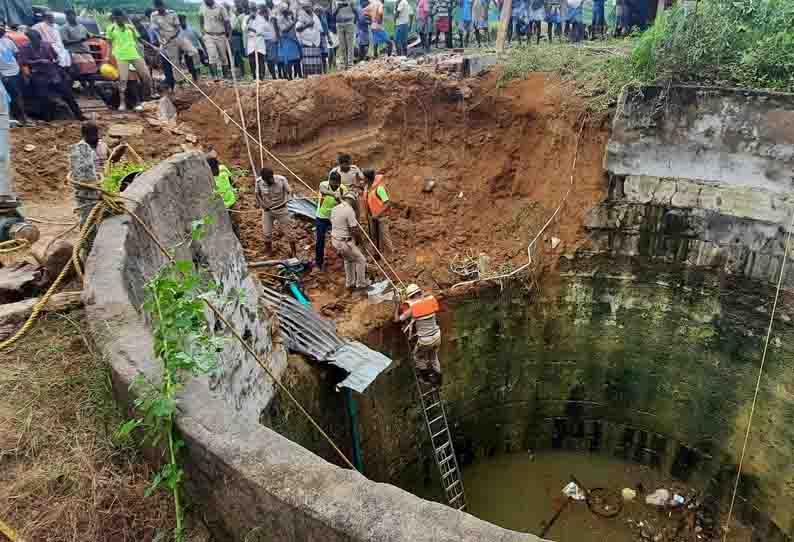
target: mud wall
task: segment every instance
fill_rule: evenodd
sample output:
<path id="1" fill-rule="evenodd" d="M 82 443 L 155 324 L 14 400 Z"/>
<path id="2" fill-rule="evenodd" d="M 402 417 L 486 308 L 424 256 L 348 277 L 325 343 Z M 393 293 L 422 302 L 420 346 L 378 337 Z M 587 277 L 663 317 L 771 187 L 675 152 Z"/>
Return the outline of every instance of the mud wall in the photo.
<path id="1" fill-rule="evenodd" d="M 243 356 L 230 342 L 220 356 L 220 372 L 216 378 L 196 378 L 188 382 L 179 398 L 178 429 L 186 443 L 185 462 L 189 490 L 218 540 L 266 539 L 270 541 L 477 541 L 534 541 L 536 537 L 507 531 L 441 505 L 424 501 L 391 485 L 374 483 L 355 472 L 338 468 L 258 422 L 273 396 L 273 384 L 261 374 L 253 360 Z M 176 256 L 203 265 L 226 291 L 243 291 L 221 309 L 234 323 L 279 376 L 287 364 L 285 351 L 273 338 L 270 316 L 258 310 L 258 283 L 249 274 L 222 203 L 213 197 L 213 184 L 209 169 L 200 153 L 185 153 L 172 158 L 139 177 L 124 194 L 133 201 L 131 208 L 168 247 L 176 247 Z M 85 298 L 89 321 L 100 348 L 110 361 L 115 391 L 123 404 L 131 405 L 130 383 L 140 372 L 155 381 L 160 375 L 152 350 L 153 338 L 140 308 L 145 283 L 166 261 L 147 234 L 127 216 L 116 216 L 103 221 L 87 265 Z M 216 221 L 203 239 L 190 242 L 191 222 L 207 215 Z M 216 334 L 226 333 L 222 325 L 209 321 Z"/>
<path id="2" fill-rule="evenodd" d="M 787 94 L 716 88 L 677 86 L 673 87 L 649 87 L 626 89 L 621 97 L 605 159 L 605 169 L 617 175 L 635 175 L 661 177 L 681 177 L 725 185 L 744 185 L 779 193 L 789 192 L 792 187 L 791 171 L 794 166 L 794 96 Z"/>

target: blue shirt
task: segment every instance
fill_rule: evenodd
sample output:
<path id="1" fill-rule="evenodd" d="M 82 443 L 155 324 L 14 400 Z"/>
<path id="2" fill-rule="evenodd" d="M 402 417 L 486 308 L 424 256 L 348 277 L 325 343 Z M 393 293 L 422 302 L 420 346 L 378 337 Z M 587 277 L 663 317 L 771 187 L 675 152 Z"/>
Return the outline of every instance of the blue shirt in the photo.
<path id="1" fill-rule="evenodd" d="M 462 21 L 472 21 L 472 0 L 463 0 L 462 9 Z"/>

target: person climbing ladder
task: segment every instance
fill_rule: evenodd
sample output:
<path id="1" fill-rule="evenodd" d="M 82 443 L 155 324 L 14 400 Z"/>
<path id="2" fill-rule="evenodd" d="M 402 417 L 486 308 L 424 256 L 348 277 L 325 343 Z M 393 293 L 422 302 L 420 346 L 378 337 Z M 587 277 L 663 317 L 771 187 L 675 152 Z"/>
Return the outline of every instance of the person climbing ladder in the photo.
<path id="1" fill-rule="evenodd" d="M 409 284 L 405 291 L 406 302 L 401 305 L 397 296 L 395 294 L 395 311 L 394 318 L 395 322 L 404 322 L 408 321 L 411 334 L 416 336 L 416 342 L 413 352 L 415 367 L 420 378 L 427 383 L 435 387 L 440 387 L 442 382 L 441 368 L 438 356 L 439 348 L 441 344 L 441 331 L 437 321 L 436 314 L 439 310 L 439 304 L 433 295 L 422 295 L 421 289 L 415 284 Z"/>

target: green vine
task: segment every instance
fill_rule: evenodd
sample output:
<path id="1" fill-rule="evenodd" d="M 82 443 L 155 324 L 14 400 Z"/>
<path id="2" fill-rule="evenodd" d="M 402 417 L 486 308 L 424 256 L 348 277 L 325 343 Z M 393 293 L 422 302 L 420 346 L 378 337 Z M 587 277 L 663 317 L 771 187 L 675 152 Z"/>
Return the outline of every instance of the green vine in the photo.
<path id="1" fill-rule="evenodd" d="M 196 269 L 191 261 L 179 260 L 167 264 L 146 284 L 144 309 L 151 321 L 154 337 L 154 352 L 162 365 L 162 380 L 158 383 L 151 382 L 139 373 L 132 385 L 138 396 L 133 405 L 140 416 L 126 422 L 118 431 L 118 436 L 125 436 L 140 428 L 143 433 L 143 443 L 153 446 L 164 446 L 165 463 L 155 475 L 145 493 L 146 497 L 163 486 L 172 493 L 176 520 L 173 541 L 178 542 L 184 541 L 184 510 L 180 489 L 184 473 L 178 461 L 179 453 L 184 444 L 176 432 L 177 395 L 188 378 L 213 372 L 217 367 L 217 353 L 222 350 L 225 338 L 213 337 L 205 316 L 205 301 L 217 298 L 219 287 L 210 280 L 208 274 Z M 191 238 L 195 240 L 200 238 L 209 219 L 194 220 Z"/>

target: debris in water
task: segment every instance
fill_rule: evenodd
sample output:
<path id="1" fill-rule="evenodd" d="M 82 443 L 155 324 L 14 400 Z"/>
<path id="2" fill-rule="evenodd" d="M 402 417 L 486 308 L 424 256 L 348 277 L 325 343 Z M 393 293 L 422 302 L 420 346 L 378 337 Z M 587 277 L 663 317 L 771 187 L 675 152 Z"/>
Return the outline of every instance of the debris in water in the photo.
<path id="1" fill-rule="evenodd" d="M 574 500 L 583 501 L 587 498 L 585 494 L 575 482 L 571 481 L 562 489 L 562 493 L 566 496 Z"/>
<path id="2" fill-rule="evenodd" d="M 434 188 L 436 183 L 434 179 L 430 178 L 426 178 L 422 190 L 424 193 L 428 193 L 432 192 Z"/>
<path id="3" fill-rule="evenodd" d="M 658 506 L 664 506 L 670 501 L 671 495 L 669 490 L 661 488 L 646 497 L 646 503 L 651 505 Z"/>

